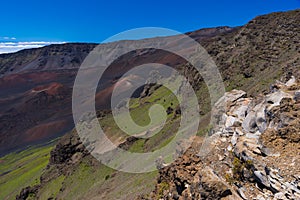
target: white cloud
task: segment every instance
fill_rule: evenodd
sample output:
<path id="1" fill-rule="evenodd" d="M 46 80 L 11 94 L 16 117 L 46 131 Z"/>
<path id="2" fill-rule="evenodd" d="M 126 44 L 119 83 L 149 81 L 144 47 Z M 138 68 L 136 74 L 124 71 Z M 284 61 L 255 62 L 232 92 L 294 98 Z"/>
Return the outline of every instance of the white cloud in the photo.
<path id="1" fill-rule="evenodd" d="M 13 42 L 9 41 L 11 42 L 0 42 L 0 54 L 9 53 L 11 53 L 19 51 L 25 49 L 35 48 L 39 48 L 45 46 L 53 44 L 61 44 L 66 42 L 46 42 L 42 41 L 24 42 Z"/>
<path id="2" fill-rule="evenodd" d="M 0 40 L 16 40 L 16 38 L 14 37 L 3 36 L 5 37 L 0 37 Z"/>

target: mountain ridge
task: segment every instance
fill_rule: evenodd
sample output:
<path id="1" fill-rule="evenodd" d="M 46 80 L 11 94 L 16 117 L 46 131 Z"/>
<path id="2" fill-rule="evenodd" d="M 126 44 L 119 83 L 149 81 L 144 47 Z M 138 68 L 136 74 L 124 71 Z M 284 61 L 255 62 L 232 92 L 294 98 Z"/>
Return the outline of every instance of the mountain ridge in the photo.
<path id="1" fill-rule="evenodd" d="M 282 151 L 276 147 L 283 141 L 289 150 L 295 150 L 293 146 L 299 139 L 298 135 L 290 131 L 296 128 L 299 105 L 299 84 L 295 80 L 291 86 L 280 83 L 292 79 L 299 80 L 300 76 L 300 29 L 297 23 L 300 19 L 300 10 L 286 12 L 274 13 L 257 17 L 244 26 L 236 28 L 208 37 L 202 37 L 195 32 L 191 33 L 212 57 L 218 67 L 229 95 L 232 101 L 227 108 L 235 112 L 225 112 L 227 130 L 218 138 L 216 147 L 211 157 L 203 161 L 190 148 L 186 153 L 176 148 L 176 152 L 185 154 L 169 166 L 161 160 L 159 174 L 155 173 L 134 175 L 113 170 L 100 163 L 86 152 L 72 124 L 71 99 L 72 88 L 77 68 L 55 70 L 48 64 L 49 70 L 34 71 L 12 72 L 0 77 L 0 145 L 2 154 L 7 154 L 28 145 L 38 144 L 63 136 L 49 154 L 41 154 L 37 156 L 50 156 L 47 164 L 43 158 L 43 166 L 47 165 L 44 171 L 37 172 L 28 178 L 32 184 L 22 185 L 23 190 L 11 180 L 5 179 L 15 174 L 22 173 L 24 169 L 31 168 L 31 153 L 21 152 L 21 156 L 26 155 L 11 169 L 7 170 L 6 166 L 16 154 L 10 154 L 0 160 L 6 170 L 0 173 L 1 188 L 6 188 L 7 199 L 11 199 L 18 192 L 18 199 L 97 199 L 102 198 L 108 199 L 161 198 L 188 199 L 190 195 L 205 197 L 209 199 L 228 199 L 230 195 L 238 199 L 249 197 L 264 199 L 271 198 L 298 197 L 298 179 L 281 181 L 280 175 L 272 165 L 264 169 L 260 163 L 264 159 L 268 159 L 266 163 L 274 165 L 285 163 L 274 159 L 287 159 L 289 151 Z M 134 152 L 145 152 L 157 149 L 169 143 L 176 130 L 180 112 L 174 99 L 164 88 L 155 86 L 148 88 L 145 96 L 132 99 L 131 109 L 133 118 L 141 123 L 147 123 L 146 113 L 151 103 L 162 103 L 168 111 L 168 124 L 162 132 L 149 139 L 139 139 L 126 136 L 117 129 L 110 112 L 105 109 L 111 91 L 121 74 L 135 66 L 149 62 L 156 62 L 172 65 L 190 80 L 198 95 L 203 119 L 200 123 L 200 130 L 193 140 L 196 147 L 203 141 L 203 134 L 213 130 L 207 125 L 210 118 L 209 95 L 202 77 L 186 62 L 163 51 L 154 51 L 145 50 L 147 56 L 141 57 L 138 51 L 131 52 L 121 57 L 115 62 L 106 77 L 105 87 L 99 89 L 96 101 L 99 107 L 97 115 L 110 139 L 124 149 Z M 289 94 L 287 98 L 280 99 L 278 108 L 278 101 L 260 101 L 270 94 L 277 94 L 281 91 Z M 280 128 L 278 133 L 271 130 L 261 134 L 264 146 L 260 142 L 256 143 L 256 132 L 265 129 L 266 124 L 272 128 Z M 274 106 L 265 118 L 260 118 L 263 113 L 259 108 L 270 104 Z M 17 54 L 13 54 L 11 58 L 1 62 L 9 63 L 0 69 L 5 73 L 11 70 L 9 64 Z M 76 56 L 76 47 L 73 53 L 67 53 L 70 62 L 74 57 L 81 61 L 81 55 Z M 276 152 L 269 152 L 265 147 L 273 148 L 287 157 L 278 158 Z M 235 110 L 246 105 L 248 111 L 246 116 Z M 43 69 L 48 63 L 41 65 L 36 65 L 34 69 Z M 250 133 L 238 132 L 241 127 L 246 128 Z M 51 56 L 54 51 L 47 51 L 46 57 Z M 291 175 L 285 167 L 283 175 Z M 28 59 L 40 59 L 29 54 Z M 219 171 L 223 169 L 229 170 L 226 174 Z M 281 190 L 285 187 L 289 188 L 287 192 Z M 220 163 L 220 168 L 212 163 Z M 292 169 L 298 168 L 296 162 Z M 240 180 L 247 180 L 244 185 Z M 250 162 L 249 156 L 255 158 Z M 72 67 L 80 66 L 79 62 Z M 33 110 L 38 105 L 39 110 Z M 252 138 L 245 138 L 251 134 Z M 87 46 L 85 50 L 93 47 Z M 66 52 L 55 52 L 59 54 Z M 31 139 L 29 143 L 24 142 Z"/>
<path id="2" fill-rule="evenodd" d="M 257 17 L 242 27 L 234 28 L 222 27 L 218 29 L 204 29 L 205 34 L 201 34 L 201 30 L 189 34 L 204 47 L 214 60 L 219 68 L 227 89 L 239 88 L 243 89 L 254 95 L 263 90 L 267 91 L 274 78 L 278 78 L 284 74 L 289 78 L 288 73 L 298 74 L 297 67 L 300 61 L 299 56 L 299 30 L 295 22 L 299 21 L 299 10 L 289 12 L 275 13 Z M 53 114 L 49 118 L 54 129 L 58 124 L 65 123 L 64 132 L 73 128 L 71 113 L 71 92 L 78 68 L 85 57 L 93 48 L 95 44 L 63 44 L 45 47 L 39 49 L 25 50 L 14 54 L 0 55 L 0 71 L 5 74 L 0 79 L 0 105 L 3 109 L 0 113 L 1 147 L 0 152 L 5 154 L 8 143 L 10 152 L 23 146 L 29 145 L 30 143 L 22 144 L 21 140 L 26 140 L 22 135 L 25 126 L 32 127 L 38 124 L 48 124 L 49 122 L 34 119 L 30 117 L 15 127 L 16 118 L 30 112 L 32 106 L 26 107 L 26 99 L 29 91 L 38 86 L 47 85 L 54 81 L 65 86 L 69 91 L 64 102 L 68 110 L 58 116 L 59 113 Z M 112 86 L 111 80 L 114 80 L 127 70 L 137 65 L 149 62 L 155 62 L 170 65 L 182 71 L 198 87 L 204 87 L 202 78 L 198 79 L 195 71 L 187 69 L 185 61 L 161 51 L 150 52 L 141 57 L 135 52 L 128 53 L 120 58 L 111 66 L 111 70 L 107 77 L 107 88 Z M 100 93 L 98 107 L 106 109 L 110 91 Z M 53 138 L 64 134 L 53 131 L 51 135 L 44 133 L 47 138 Z M 71 66 L 71 70 L 60 67 L 65 54 L 66 66 Z M 57 100 L 51 103 L 57 111 L 61 105 Z M 19 106 L 25 108 L 23 113 L 18 112 Z M 6 108 L 14 108 L 11 112 Z M 45 109 L 40 112 L 50 112 Z M 39 142 L 46 142 L 45 138 Z M 10 124 L 14 125 L 9 130 Z M 14 73 L 20 69 L 20 73 Z M 28 70 L 31 66 L 33 70 Z M 50 105 L 45 104 L 45 108 Z"/>

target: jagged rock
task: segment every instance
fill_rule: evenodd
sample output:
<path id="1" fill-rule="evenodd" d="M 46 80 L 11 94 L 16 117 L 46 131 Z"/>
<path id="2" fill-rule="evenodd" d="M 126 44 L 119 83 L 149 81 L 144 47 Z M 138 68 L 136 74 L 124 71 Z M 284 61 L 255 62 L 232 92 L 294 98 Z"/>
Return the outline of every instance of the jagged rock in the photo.
<path id="1" fill-rule="evenodd" d="M 231 197 L 228 199 L 242 199 L 235 193 L 233 193 L 229 186 L 226 182 L 222 180 L 213 172 L 211 168 L 207 167 L 206 167 L 202 170 L 199 173 L 201 185 L 200 192 L 202 200 L 203 199 L 220 199 L 226 197 Z"/>
<path id="2" fill-rule="evenodd" d="M 36 194 L 38 190 L 38 186 L 32 186 L 34 187 L 29 186 L 27 187 L 22 189 L 19 195 L 16 196 L 16 200 L 26 200 L 30 195 L 34 195 Z"/>
<path id="3" fill-rule="evenodd" d="M 231 115 L 235 117 L 241 124 L 242 122 L 246 116 L 248 110 L 251 102 L 251 98 L 242 98 L 237 100 L 235 105 L 230 108 L 229 112 L 226 113 Z"/>
<path id="4" fill-rule="evenodd" d="M 235 129 L 236 133 L 240 136 L 243 136 L 244 134 L 244 132 L 240 129 L 242 128 L 237 128 Z"/>
<path id="5" fill-rule="evenodd" d="M 236 104 L 238 100 L 245 97 L 246 96 L 246 92 L 239 90 L 233 90 L 230 92 L 226 92 L 224 96 L 219 99 L 216 103 L 214 107 L 214 117 L 212 118 L 215 118 L 217 123 L 221 126 L 223 129 L 225 124 L 225 127 L 231 126 L 236 120 L 235 116 L 232 116 L 236 114 L 230 114 L 230 108 L 231 108 Z M 227 111 L 230 117 L 228 120 L 228 115 L 224 114 L 224 111 Z M 231 112 L 234 112 L 234 110 L 231 110 Z M 225 109 L 224 107 L 225 105 Z"/>
<path id="6" fill-rule="evenodd" d="M 286 181 L 285 186 L 289 189 L 294 193 L 296 193 L 300 195 L 300 190 L 294 185 L 288 182 L 287 183 Z"/>
<path id="7" fill-rule="evenodd" d="M 270 187 L 270 184 L 267 177 L 265 173 L 260 171 L 254 171 L 255 178 L 259 181 L 257 182 L 263 185 L 268 188 Z"/>
<path id="8" fill-rule="evenodd" d="M 297 103 L 298 102 L 300 101 L 300 91 L 296 91 L 294 95 L 294 99 Z"/>
<path id="9" fill-rule="evenodd" d="M 261 200 L 278 199 L 300 199 L 300 177 L 291 176 L 290 167 L 296 170 L 300 158 L 297 152 L 292 151 L 299 151 L 300 131 L 300 106 L 295 97 L 295 88 L 299 88 L 295 81 L 290 88 L 282 83 L 277 83 L 274 91 L 268 95 L 257 98 L 246 98 L 246 94 L 242 91 L 235 90 L 227 93 L 222 97 L 226 104 L 225 113 L 219 113 L 220 120 L 214 129 L 214 134 L 207 139 L 205 148 L 210 146 L 211 154 L 200 156 L 201 160 L 201 165 L 195 170 L 194 179 L 184 178 L 180 174 L 180 188 L 184 188 L 178 195 L 178 199 L 218 199 L 225 194 L 225 199 L 257 199 Z M 229 186 L 226 181 L 234 184 Z M 285 150 L 286 145 L 291 146 Z M 210 145 L 206 145 L 208 140 Z M 283 177 L 281 173 L 286 174 Z M 272 148 L 276 147 L 276 151 Z"/>
<path id="10" fill-rule="evenodd" d="M 74 132 L 65 135 L 51 152 L 50 155 L 50 160 L 49 164 L 61 164 L 69 162 L 69 161 L 73 163 L 78 161 L 83 157 L 89 154 L 80 140 L 78 135 Z"/>
<path id="11" fill-rule="evenodd" d="M 244 193 L 243 190 L 245 188 L 239 188 L 237 191 L 240 196 L 243 200 L 247 200 L 248 199 Z"/>
<path id="12" fill-rule="evenodd" d="M 268 178 L 270 183 L 271 188 L 272 188 L 276 191 L 281 191 L 281 187 L 282 189 L 281 184 L 280 182 L 276 180 L 271 178 L 271 177 Z"/>
<path id="13" fill-rule="evenodd" d="M 285 85 L 288 87 L 289 87 L 293 86 L 296 82 L 296 79 L 293 75 L 290 80 L 288 82 L 287 81 Z"/>
<path id="14" fill-rule="evenodd" d="M 257 142 L 260 135 L 259 132 L 254 132 L 256 133 L 247 133 L 245 134 L 245 138 L 251 139 L 255 139 L 255 143 L 254 141 L 255 144 Z"/>
<path id="15" fill-rule="evenodd" d="M 83 153 L 79 152 L 76 152 L 71 158 L 72 165 L 73 164 L 79 162 L 82 158 L 83 157 Z"/>
<path id="16" fill-rule="evenodd" d="M 239 90 L 235 90 L 235 89 L 229 92 L 226 92 L 225 97 L 225 103 L 226 101 L 227 105 L 230 105 L 237 101 L 237 100 L 241 98 L 246 97 L 246 95 L 247 95 L 245 91 Z"/>
<path id="17" fill-rule="evenodd" d="M 174 109 L 173 108 L 169 106 L 166 111 L 166 112 L 168 115 L 172 113 Z"/>
<path id="18" fill-rule="evenodd" d="M 251 133 L 255 132 L 257 125 L 256 126 L 256 121 L 255 112 L 251 110 L 247 115 L 245 119 L 243 121 L 242 126 L 243 130 L 247 133 L 251 132 Z"/>
<path id="19" fill-rule="evenodd" d="M 259 103 L 256 113 L 256 122 L 255 120 L 256 126 L 257 126 L 260 133 L 262 133 L 266 130 L 267 126 L 267 123 L 265 113 L 265 107 L 262 102 L 260 105 Z"/>
<path id="20" fill-rule="evenodd" d="M 238 138 L 238 134 L 236 133 L 234 133 L 231 139 L 231 143 L 234 147 L 236 145 Z"/>
<path id="21" fill-rule="evenodd" d="M 234 122 L 238 119 L 234 118 L 236 117 L 228 116 L 225 123 L 225 127 L 230 127 L 234 125 Z"/>
<path id="22" fill-rule="evenodd" d="M 285 193 L 279 192 L 274 195 L 274 199 L 279 200 L 286 200 L 287 199 L 285 195 L 283 194 Z"/>
<path id="23" fill-rule="evenodd" d="M 229 145 L 227 148 L 227 149 L 230 153 L 233 149 L 232 145 Z"/>
<path id="24" fill-rule="evenodd" d="M 280 105 L 281 100 L 284 98 L 291 98 L 293 97 L 289 94 L 280 90 L 279 91 L 272 93 L 266 96 L 266 110 L 269 111 L 273 108 Z"/>
<path id="25" fill-rule="evenodd" d="M 158 170 L 162 169 L 167 166 L 165 162 L 161 156 L 156 160 L 156 165 L 157 169 L 160 169 Z"/>
<path id="26" fill-rule="evenodd" d="M 239 157 L 241 157 L 241 155 L 246 153 L 247 151 L 250 156 L 251 154 L 252 153 L 261 154 L 261 150 L 260 149 L 262 148 L 258 141 L 259 140 L 255 137 L 249 138 L 246 136 L 241 136 L 238 141 L 236 145 L 234 150 L 235 154 Z"/>
<path id="27" fill-rule="evenodd" d="M 258 200 L 265 200 L 265 198 L 261 195 L 259 195 L 255 198 Z"/>

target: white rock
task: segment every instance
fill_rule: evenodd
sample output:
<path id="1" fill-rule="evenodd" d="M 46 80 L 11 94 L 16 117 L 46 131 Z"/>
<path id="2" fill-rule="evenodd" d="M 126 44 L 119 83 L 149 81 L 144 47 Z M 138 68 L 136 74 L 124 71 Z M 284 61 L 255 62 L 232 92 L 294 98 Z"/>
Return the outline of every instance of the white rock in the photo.
<path id="1" fill-rule="evenodd" d="M 281 183 L 275 179 L 274 179 L 270 177 L 268 177 L 270 182 L 271 187 L 279 192 L 280 190 L 281 192 Z"/>
<path id="2" fill-rule="evenodd" d="M 296 80 L 294 76 L 292 76 L 290 80 L 285 83 L 286 86 L 289 87 L 295 84 L 296 82 Z"/>
<path id="3" fill-rule="evenodd" d="M 232 103 L 236 101 L 241 98 L 246 96 L 246 92 L 241 90 L 237 90 L 235 89 L 233 90 L 225 93 L 225 102 L 228 103 Z"/>
<path id="4" fill-rule="evenodd" d="M 243 98 L 238 100 L 237 100 L 236 104 L 230 108 L 229 112 L 233 114 L 235 116 L 241 121 L 243 121 L 246 116 L 246 113 L 249 108 L 249 106 L 252 100 L 251 98 Z"/>
<path id="5" fill-rule="evenodd" d="M 265 200 L 265 198 L 261 195 L 259 195 L 255 198 L 258 200 Z"/>
<path id="6" fill-rule="evenodd" d="M 219 159 L 219 161 L 220 161 L 224 160 L 225 156 L 223 155 L 218 155 Z"/>
<path id="7" fill-rule="evenodd" d="M 231 139 L 231 143 L 234 147 L 236 145 L 238 138 L 238 137 L 237 133 L 234 133 Z"/>
<path id="8" fill-rule="evenodd" d="M 279 106 L 282 99 L 285 98 L 292 98 L 292 96 L 291 95 L 280 90 L 279 91 L 272 93 L 266 96 L 266 110 L 269 111 L 274 107 L 277 106 Z M 272 102 L 271 104 L 267 102 Z"/>
<path id="9" fill-rule="evenodd" d="M 238 126 L 235 130 L 236 132 L 239 136 L 243 136 L 244 134 L 244 133 Z"/>
<path id="10" fill-rule="evenodd" d="M 256 134 L 250 133 L 246 133 L 245 137 L 246 135 L 246 138 L 251 139 L 257 139 L 260 137 Z"/>
<path id="11" fill-rule="evenodd" d="M 234 122 L 237 121 L 237 118 L 236 118 L 232 116 L 228 116 L 225 122 L 225 127 L 227 128 L 233 126 Z"/>
<path id="12" fill-rule="evenodd" d="M 283 200 L 287 199 L 284 194 L 285 193 L 280 192 L 278 194 L 277 192 L 274 196 L 275 199 L 279 200 Z"/>
<path id="13" fill-rule="evenodd" d="M 260 171 L 254 171 L 255 178 L 256 177 L 259 181 L 260 183 L 267 187 L 270 187 L 270 184 L 265 174 Z"/>
<path id="14" fill-rule="evenodd" d="M 288 186 L 286 187 L 297 193 L 300 194 L 300 190 L 295 186 L 288 182 L 287 183 L 286 181 L 285 186 Z"/>
<path id="15" fill-rule="evenodd" d="M 242 126 L 243 130 L 247 133 L 252 132 L 254 132 L 256 127 L 256 122 L 255 111 L 251 110 L 247 115 L 242 124 Z"/>
<path id="16" fill-rule="evenodd" d="M 248 199 L 244 193 L 243 190 L 243 188 L 239 188 L 237 191 L 238 193 L 242 199 L 247 200 Z"/>
<path id="17" fill-rule="evenodd" d="M 267 126 L 265 112 L 265 105 L 262 103 L 260 104 L 255 107 L 256 113 L 256 117 L 255 121 L 260 133 L 262 133 L 266 130 Z"/>

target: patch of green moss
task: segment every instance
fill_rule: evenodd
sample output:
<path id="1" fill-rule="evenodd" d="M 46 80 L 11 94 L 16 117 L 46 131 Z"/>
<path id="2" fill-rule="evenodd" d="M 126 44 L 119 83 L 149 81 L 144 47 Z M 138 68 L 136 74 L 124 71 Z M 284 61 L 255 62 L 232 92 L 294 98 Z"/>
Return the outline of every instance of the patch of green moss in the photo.
<path id="1" fill-rule="evenodd" d="M 0 199 L 15 199 L 15 197 L 21 190 L 23 188 L 27 186 L 33 186 L 39 184 L 40 177 L 44 169 L 48 163 L 50 155 L 50 152 L 54 145 L 53 143 L 40 147 L 32 147 L 20 152 L 12 153 L 0 158 L 1 162 L 0 167 L 0 171 L 2 175 L 0 177 Z"/>
<path id="2" fill-rule="evenodd" d="M 140 139 L 138 140 L 132 145 L 131 146 L 129 149 L 130 152 L 135 152 L 140 153 L 144 152 L 144 147 L 145 139 Z"/>
<path id="3" fill-rule="evenodd" d="M 59 192 L 62 187 L 63 183 L 64 179 L 65 181 L 65 176 L 62 175 L 55 179 L 54 179 L 48 183 L 46 187 L 43 187 L 39 193 L 39 199 L 48 199 L 55 198 Z"/>
<path id="4" fill-rule="evenodd" d="M 160 182 L 162 183 L 158 184 L 157 193 L 157 199 L 159 199 L 163 198 L 164 192 L 165 191 L 169 189 L 169 184 L 166 182 Z"/>

